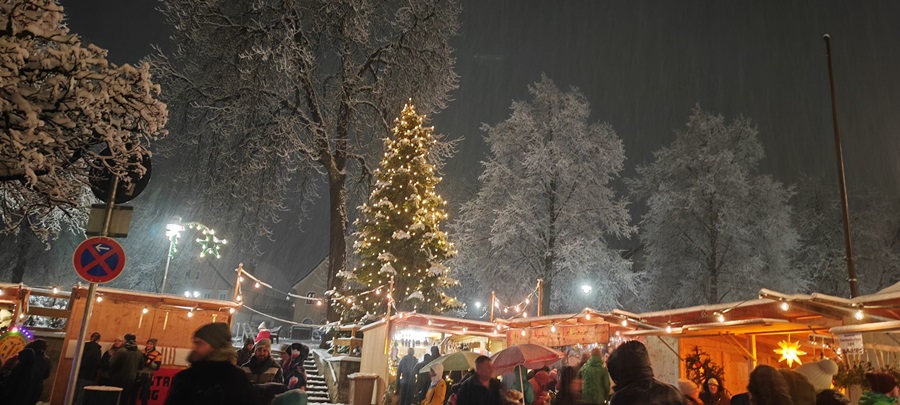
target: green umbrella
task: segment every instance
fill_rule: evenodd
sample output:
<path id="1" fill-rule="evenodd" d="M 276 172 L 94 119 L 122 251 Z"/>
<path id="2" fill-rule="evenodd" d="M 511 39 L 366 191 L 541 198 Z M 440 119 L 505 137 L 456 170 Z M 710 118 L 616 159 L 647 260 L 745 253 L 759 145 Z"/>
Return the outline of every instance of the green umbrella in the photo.
<path id="1" fill-rule="evenodd" d="M 475 367 L 475 359 L 481 356 L 477 353 L 468 351 L 462 351 L 443 355 L 423 366 L 419 373 L 428 373 L 432 365 L 441 364 L 444 366 L 444 371 L 463 371 L 471 369 Z"/>

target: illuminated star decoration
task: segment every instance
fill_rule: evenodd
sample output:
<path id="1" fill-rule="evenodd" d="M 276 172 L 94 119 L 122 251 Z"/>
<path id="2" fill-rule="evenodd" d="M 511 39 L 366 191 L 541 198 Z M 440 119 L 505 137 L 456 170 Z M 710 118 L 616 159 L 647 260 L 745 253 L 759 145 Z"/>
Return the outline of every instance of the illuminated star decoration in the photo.
<path id="1" fill-rule="evenodd" d="M 789 367 L 792 367 L 793 363 L 803 364 L 799 357 L 799 356 L 808 354 L 804 351 L 800 350 L 800 341 L 793 342 L 789 341 L 782 341 L 778 342 L 780 349 L 775 349 L 774 353 L 782 355 L 778 362 L 786 361 Z"/>
<path id="2" fill-rule="evenodd" d="M 200 257 L 204 257 L 207 255 L 215 256 L 216 258 L 220 258 L 219 250 L 222 245 L 227 244 L 227 240 L 215 238 L 215 231 L 208 228 L 198 226 L 197 228 L 201 228 L 203 236 L 202 238 L 197 238 L 196 242 L 200 243 L 201 249 Z"/>

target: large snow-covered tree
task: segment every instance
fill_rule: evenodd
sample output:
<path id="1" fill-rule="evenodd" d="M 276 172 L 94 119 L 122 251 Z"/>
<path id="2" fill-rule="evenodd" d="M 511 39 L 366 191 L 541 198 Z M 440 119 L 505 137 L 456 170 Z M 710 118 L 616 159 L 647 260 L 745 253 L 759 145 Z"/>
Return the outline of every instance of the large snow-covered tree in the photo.
<path id="1" fill-rule="evenodd" d="M 759 174 L 758 165 L 765 152 L 757 138 L 758 132 L 748 119 L 738 118 L 727 124 L 723 116 L 712 114 L 695 107 L 684 129 L 677 131 L 673 143 L 655 152 L 653 162 L 637 168 L 637 177 L 628 182 L 636 198 L 646 199 L 647 211 L 640 224 L 639 235 L 646 251 L 646 269 L 648 280 L 643 297 L 652 308 L 682 306 L 752 298 L 762 286 L 789 292 L 804 288 L 802 273 L 790 267 L 791 254 L 798 246 L 798 235 L 792 223 L 792 212 L 789 203 L 793 191 L 767 175 Z"/>
<path id="2" fill-rule="evenodd" d="M 336 274 L 346 268 L 348 181 L 352 186 L 352 173 L 359 173 L 365 186 L 372 176 L 366 163 L 377 148 L 377 135 L 390 131 L 390 121 L 412 93 L 421 111 L 429 112 L 444 108 L 457 82 L 449 39 L 457 33 L 459 5 L 453 0 L 400 1 L 298 0 L 163 0 L 162 10 L 173 29 L 174 51 L 156 56 L 154 66 L 162 75 L 168 101 L 173 105 L 173 125 L 183 137 L 172 151 L 192 156 L 185 174 L 192 183 L 206 216 L 231 217 L 244 225 L 231 233 L 245 232 L 242 245 L 247 246 L 254 236 L 271 236 L 270 227 L 285 209 L 297 210 L 316 197 L 316 183 L 327 182 L 330 211 L 329 289 L 340 288 Z M 330 306 L 329 317 L 334 320 L 336 313 Z"/>
<path id="3" fill-rule="evenodd" d="M 165 134 L 163 128 L 167 119 L 166 106 L 158 98 L 160 88 L 151 81 L 149 67 L 117 66 L 106 61 L 107 52 L 91 44 L 83 44 L 78 35 L 70 33 L 64 22 L 63 7 L 54 0 L 10 0 L 0 3 L 0 212 L 4 233 L 14 233 L 27 227 L 46 241 L 65 227 L 81 228 L 86 220 L 84 208 L 90 201 L 87 179 L 89 166 L 104 166 L 127 182 L 129 171 L 144 172 L 139 160 L 148 154 L 149 142 Z M 105 146 L 110 148 L 112 157 L 98 155 Z"/>
<path id="4" fill-rule="evenodd" d="M 606 309 L 615 307 L 622 293 L 634 293 L 637 276 L 630 271 L 630 263 L 616 250 L 609 247 L 609 239 L 629 235 L 633 230 L 625 199 L 618 195 L 612 186 L 623 167 L 625 157 L 622 143 L 609 123 L 590 123 L 590 106 L 584 95 L 576 87 L 564 92 L 546 77 L 528 87 L 532 100 L 512 102 L 510 117 L 495 126 L 483 126 L 490 155 L 479 178 L 480 187 L 475 197 L 464 204 L 454 230 L 458 238 L 460 271 L 469 273 L 460 278 L 477 281 L 479 285 L 463 286 L 466 290 L 486 294 L 495 289 L 501 302 L 517 302 L 533 289 L 537 279 L 543 279 L 545 296 L 543 305 L 547 312 L 570 310 L 590 304 Z M 597 299 L 586 304 L 577 288 L 585 282 L 593 285 Z"/>
<path id="5" fill-rule="evenodd" d="M 821 178 L 803 177 L 799 183 L 797 194 L 792 200 L 798 230 L 802 243 L 795 260 L 799 269 L 805 272 L 810 282 L 809 290 L 839 296 L 849 297 L 848 276 L 845 257 L 844 233 L 837 181 L 827 182 Z M 900 233 L 900 201 L 875 190 L 850 191 L 851 236 L 857 277 L 862 295 L 872 293 L 900 281 Z"/>
<path id="6" fill-rule="evenodd" d="M 359 207 L 360 215 L 355 224 L 358 229 L 354 246 L 359 264 L 352 271 L 340 273 L 345 279 L 343 290 L 333 292 L 333 301 L 343 307 L 346 315 L 379 315 L 385 312 L 387 299 L 394 298 L 393 305 L 399 310 L 438 313 L 460 306 L 458 301 L 444 293 L 455 281 L 450 276 L 445 262 L 456 254 L 455 248 L 439 225 L 448 218 L 445 208 L 446 201 L 435 191 L 441 177 L 429 161 L 430 149 L 438 143 L 433 134 L 433 128 L 423 126 L 424 116 L 418 115 L 412 105 L 406 105 L 390 136 L 385 139 L 385 152 L 379 168 L 374 171 L 376 183 L 367 203 Z M 393 278 L 393 296 L 388 296 L 388 286 Z"/>

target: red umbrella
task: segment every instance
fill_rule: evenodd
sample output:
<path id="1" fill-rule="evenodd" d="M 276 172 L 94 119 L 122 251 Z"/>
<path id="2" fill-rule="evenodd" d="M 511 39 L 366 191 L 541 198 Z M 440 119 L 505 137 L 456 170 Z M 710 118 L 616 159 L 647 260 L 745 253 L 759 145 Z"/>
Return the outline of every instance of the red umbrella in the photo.
<path id="1" fill-rule="evenodd" d="M 492 356 L 493 366 L 495 375 L 500 375 L 510 372 L 517 366 L 521 365 L 528 369 L 536 369 L 551 365 L 565 357 L 564 353 L 545 346 L 533 344 L 523 344 L 507 348 L 498 352 Z"/>

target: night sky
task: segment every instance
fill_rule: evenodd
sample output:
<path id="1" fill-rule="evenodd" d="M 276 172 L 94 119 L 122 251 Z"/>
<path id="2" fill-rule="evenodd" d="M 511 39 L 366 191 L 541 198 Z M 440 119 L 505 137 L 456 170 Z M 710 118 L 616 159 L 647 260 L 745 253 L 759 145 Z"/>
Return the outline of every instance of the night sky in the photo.
<path id="1" fill-rule="evenodd" d="M 760 169 L 787 183 L 794 183 L 801 173 L 835 178 L 834 149 L 823 35 L 831 33 L 839 112 L 849 187 L 874 186 L 893 196 L 898 194 L 900 138 L 900 79 L 900 2 L 892 1 L 543 1 L 463 1 L 461 36 L 454 39 L 460 85 L 449 108 L 433 117 L 437 130 L 452 137 L 465 137 L 458 154 L 448 164 L 441 188 L 453 212 L 477 189 L 474 182 L 486 153 L 480 127 L 482 123 L 494 124 L 508 117 L 511 100 L 527 98 L 527 86 L 545 73 L 562 87 L 578 86 L 591 102 L 594 120 L 610 122 L 624 142 L 627 158 L 625 176 L 634 172 L 634 166 L 648 162 L 654 150 L 674 140 L 674 130 L 683 127 L 694 104 L 732 118 L 742 114 L 757 123 L 767 155 Z M 110 50 L 110 59 L 117 63 L 136 63 L 151 51 L 151 43 L 168 48 L 167 28 L 153 0 L 63 1 L 71 29 L 88 41 Z M 260 261 L 271 265 L 271 273 L 292 282 L 327 253 L 327 215 L 324 200 L 303 223 L 304 233 L 299 233 L 296 220 L 288 219 L 278 226 L 274 242 Z M 162 221 L 148 237 L 164 259 L 166 245 Z M 168 180 L 161 176 L 150 184 L 163 194 Z M 158 218 L 182 214 L 152 207 Z M 141 197 L 133 203 L 140 211 Z M 222 263 L 223 268 L 233 268 L 233 263 Z"/>

